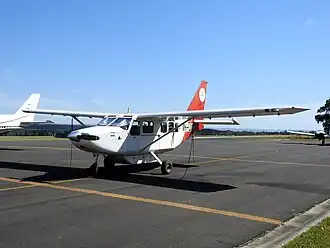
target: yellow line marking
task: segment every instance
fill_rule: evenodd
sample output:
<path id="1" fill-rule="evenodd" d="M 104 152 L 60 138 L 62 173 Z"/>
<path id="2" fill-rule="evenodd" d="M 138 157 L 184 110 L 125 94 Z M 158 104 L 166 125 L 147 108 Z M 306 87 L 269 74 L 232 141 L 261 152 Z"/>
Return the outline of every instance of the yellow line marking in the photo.
<path id="1" fill-rule="evenodd" d="M 259 156 L 271 154 L 279 152 L 277 151 L 279 150 L 274 150 L 271 152 L 255 154 L 245 155 L 234 157 L 215 157 L 199 156 L 195 156 L 195 158 L 208 158 L 211 160 L 197 162 L 191 163 L 190 164 L 190 165 L 194 165 L 205 164 L 215 162 L 224 161 L 237 160 L 243 158 L 245 158 L 253 156 Z M 180 155 L 170 154 L 166 154 L 166 156 L 181 157 L 188 157 L 188 155 Z"/>
<path id="2" fill-rule="evenodd" d="M 2 191 L 7 191 L 19 189 L 26 188 L 37 187 L 34 185 L 26 185 L 22 186 L 18 186 L 14 187 L 4 188 L 0 189 L 0 193 Z"/>
<path id="3" fill-rule="evenodd" d="M 19 189 L 28 188 L 37 187 L 40 185 L 25 185 L 23 186 L 19 186 L 4 188 L 0 189 L 0 193 L 2 191 L 6 191 Z M 75 179 L 72 179 L 56 181 L 44 181 L 50 184 L 58 184 L 70 182 L 77 181 L 85 179 L 89 179 L 87 178 L 79 178 Z M 21 183 L 21 181 L 18 182 Z"/>
<path id="4" fill-rule="evenodd" d="M 86 179 L 90 179 L 88 178 L 77 178 L 73 179 L 62 180 L 56 181 L 45 181 L 46 183 L 55 184 L 65 183 L 69 182 L 78 181 Z"/>
<path id="5" fill-rule="evenodd" d="M 147 203 L 150 203 L 159 205 L 175 207 L 190 210 L 196 211 L 216 214 L 234 217 L 256 221 L 278 225 L 282 223 L 282 221 L 274 219 L 251 215 L 215 209 L 197 206 L 160 200 L 157 200 L 139 197 L 117 194 L 108 192 L 104 192 L 93 190 L 77 188 L 51 184 L 34 182 L 22 181 L 14 179 L 8 178 L 0 177 L 0 180 L 5 181 L 18 183 L 32 185 L 40 186 L 41 187 L 57 189 L 75 192 L 90 194 L 121 199 Z"/>
<path id="6" fill-rule="evenodd" d="M 274 153 L 275 152 L 271 152 L 269 153 L 253 154 L 244 156 L 232 157 L 228 157 L 218 158 L 214 157 L 198 156 L 194 156 L 197 158 L 210 158 L 210 160 L 191 163 L 190 164 L 190 165 L 194 165 L 205 164 L 214 162 L 225 161 L 239 161 L 246 162 L 265 163 L 279 164 L 288 165 L 298 165 L 305 166 L 324 167 L 330 167 L 330 165 L 321 164 L 303 163 L 296 162 L 282 161 L 273 161 L 263 160 L 243 159 L 245 158 L 253 156 L 258 156 L 270 154 Z M 183 157 L 187 156 L 188 158 L 188 155 L 177 155 L 167 154 L 167 156 L 179 157 Z M 274 151 L 277 152 L 279 151 Z M 299 155 L 294 155 L 297 156 Z"/>

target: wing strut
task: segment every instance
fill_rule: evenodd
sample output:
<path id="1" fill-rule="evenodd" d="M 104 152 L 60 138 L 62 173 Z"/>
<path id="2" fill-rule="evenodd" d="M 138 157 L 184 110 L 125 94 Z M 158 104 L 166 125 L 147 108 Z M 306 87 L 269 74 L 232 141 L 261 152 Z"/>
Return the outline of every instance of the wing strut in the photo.
<path id="1" fill-rule="evenodd" d="M 88 127 L 86 125 L 75 116 L 70 116 L 83 126 L 86 127 Z"/>
<path id="2" fill-rule="evenodd" d="M 147 145 L 138 151 L 140 152 L 144 150 L 151 145 L 160 140 L 164 137 L 170 133 L 172 133 L 173 132 L 181 126 L 183 125 L 192 119 L 194 118 L 188 118 L 187 120 L 183 122 L 179 125 L 171 130 L 172 131 L 169 131 L 155 140 L 151 142 Z"/>

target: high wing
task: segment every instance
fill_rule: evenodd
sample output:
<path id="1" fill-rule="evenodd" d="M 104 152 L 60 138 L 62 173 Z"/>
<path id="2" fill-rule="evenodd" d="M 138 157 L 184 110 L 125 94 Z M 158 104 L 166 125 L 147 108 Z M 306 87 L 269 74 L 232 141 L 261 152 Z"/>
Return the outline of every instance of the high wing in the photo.
<path id="1" fill-rule="evenodd" d="M 278 115 L 282 115 L 293 114 L 309 110 L 310 109 L 299 107 L 295 107 L 286 107 L 264 108 L 253 108 L 231 109 L 225 109 L 203 110 L 196 110 L 186 111 L 170 112 L 150 113 L 146 113 L 138 114 L 137 118 L 140 119 L 154 118 L 173 117 L 178 116 L 182 117 L 195 118 L 219 118 L 230 117 L 228 118 L 237 117 L 250 117 L 261 116 Z"/>
<path id="2" fill-rule="evenodd" d="M 237 117 L 252 117 L 259 116 L 280 115 L 284 115 L 293 114 L 309 110 L 310 109 L 299 107 L 283 107 L 261 108 L 253 108 L 231 109 L 198 110 L 183 111 L 171 112 L 147 113 L 127 114 L 122 114 L 91 112 L 76 111 L 58 110 L 36 109 L 26 109 L 22 112 L 41 114 L 54 115 L 68 116 L 77 117 L 95 117 L 102 118 L 106 116 L 115 116 L 119 115 L 126 116 L 135 116 L 139 119 L 158 118 L 175 117 L 202 118 L 213 118 L 230 117 L 228 118 Z"/>

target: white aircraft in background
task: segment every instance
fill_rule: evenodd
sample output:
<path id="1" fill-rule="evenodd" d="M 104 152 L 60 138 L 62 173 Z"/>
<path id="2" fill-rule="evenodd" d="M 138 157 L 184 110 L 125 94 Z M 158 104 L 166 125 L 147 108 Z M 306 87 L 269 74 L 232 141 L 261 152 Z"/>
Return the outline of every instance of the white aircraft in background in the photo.
<path id="1" fill-rule="evenodd" d="M 286 132 L 290 133 L 300 135 L 310 136 L 315 138 L 319 140 L 320 142 L 322 139 L 322 145 L 325 145 L 325 140 L 326 138 L 330 138 L 330 135 L 325 134 L 325 132 L 323 131 L 315 131 L 315 133 L 304 132 L 296 131 L 292 131 L 290 130 Z"/>
<path id="2" fill-rule="evenodd" d="M 26 109 L 34 109 L 38 107 L 40 98 L 40 94 L 34 93 L 29 96 L 29 97 L 14 114 L 8 115 L 0 115 L 0 134 L 4 134 L 14 130 L 21 129 L 23 129 L 24 125 L 27 124 L 33 123 L 37 123 L 38 122 L 34 122 L 35 116 L 35 114 L 31 113 L 25 113 L 21 110 Z"/>
<path id="3" fill-rule="evenodd" d="M 226 109 L 204 110 L 206 96 L 207 82 L 202 80 L 186 111 L 150 113 L 138 113 L 116 114 L 85 112 L 62 110 L 32 109 L 23 111 L 29 113 L 70 116 L 76 120 L 81 124 L 85 125 L 76 117 L 103 118 L 96 126 L 83 128 L 72 132 L 67 136 L 78 149 L 91 153 L 96 157 L 95 161 L 89 168 L 95 176 L 98 171 L 98 161 L 99 155 L 104 155 L 104 165 L 105 169 L 112 168 L 116 163 L 133 164 L 156 162 L 160 163 L 162 174 L 170 174 L 172 167 L 172 162 L 168 160 L 162 162 L 157 154 L 172 151 L 189 138 L 190 138 L 195 131 L 203 129 L 203 124 L 232 124 L 237 125 L 235 120 L 230 121 L 224 120 L 211 120 L 211 118 L 216 118 L 227 117 L 231 118 L 235 117 L 279 115 L 293 114 L 304 111 L 310 110 L 305 108 L 291 107 L 261 108 L 237 109 Z"/>

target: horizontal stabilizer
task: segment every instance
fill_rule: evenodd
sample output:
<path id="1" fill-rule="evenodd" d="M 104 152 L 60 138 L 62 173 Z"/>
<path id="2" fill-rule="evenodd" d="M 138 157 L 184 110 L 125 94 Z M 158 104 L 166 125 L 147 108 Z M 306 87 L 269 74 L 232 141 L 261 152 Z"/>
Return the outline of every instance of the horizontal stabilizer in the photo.
<path id="1" fill-rule="evenodd" d="M 286 131 L 289 133 L 301 135 L 311 136 L 320 137 L 330 138 L 330 136 L 325 134 L 324 132 L 309 133 L 307 132 L 294 131 L 288 130 L 290 131 Z"/>
<path id="2" fill-rule="evenodd" d="M 289 131 L 291 130 L 287 131 L 289 133 L 301 135 L 314 136 L 316 135 L 313 133 L 304 132 L 294 131 Z"/>

